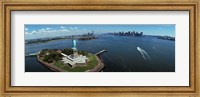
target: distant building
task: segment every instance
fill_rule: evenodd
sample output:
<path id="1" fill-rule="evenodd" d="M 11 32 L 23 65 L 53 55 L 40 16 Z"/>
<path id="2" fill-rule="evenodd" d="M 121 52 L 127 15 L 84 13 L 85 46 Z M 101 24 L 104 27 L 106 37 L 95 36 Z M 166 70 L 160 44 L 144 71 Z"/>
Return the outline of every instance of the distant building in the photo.
<path id="1" fill-rule="evenodd" d="M 69 65 L 73 68 L 77 66 L 78 65 L 86 65 L 88 58 L 86 56 L 80 55 L 79 56 L 78 51 L 76 47 L 76 40 L 72 39 L 72 43 L 73 45 L 72 50 L 73 48 L 73 54 L 69 55 L 67 55 L 63 53 L 61 53 L 64 57 L 63 56 L 62 61 L 65 63 L 63 64 L 68 64 Z"/>

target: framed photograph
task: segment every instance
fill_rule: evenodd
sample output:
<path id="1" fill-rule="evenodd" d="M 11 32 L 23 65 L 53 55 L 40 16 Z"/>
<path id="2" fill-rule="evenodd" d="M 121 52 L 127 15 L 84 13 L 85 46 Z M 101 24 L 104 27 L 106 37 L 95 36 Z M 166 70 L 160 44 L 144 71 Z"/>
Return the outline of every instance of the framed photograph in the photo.
<path id="1" fill-rule="evenodd" d="M 170 2 L 156 1 L 153 0 L 148 3 L 140 1 L 97 1 L 62 1 L 58 2 L 46 1 L 37 2 L 31 1 L 27 2 L 15 0 L 11 2 L 7 1 L 2 2 L 2 16 L 1 53 L 1 74 L 2 84 L 1 82 L 2 95 L 14 95 L 17 93 L 27 97 L 28 93 L 42 95 L 47 97 L 53 94 L 59 94 L 69 96 L 111 96 L 110 94 L 121 96 L 134 96 L 143 97 L 146 93 L 153 94 L 155 93 L 160 94 L 190 97 L 193 96 L 198 97 L 199 93 L 199 79 L 198 56 L 199 46 L 198 42 L 199 36 L 199 1 L 193 1 L 187 0 L 183 2 L 178 1 Z"/>

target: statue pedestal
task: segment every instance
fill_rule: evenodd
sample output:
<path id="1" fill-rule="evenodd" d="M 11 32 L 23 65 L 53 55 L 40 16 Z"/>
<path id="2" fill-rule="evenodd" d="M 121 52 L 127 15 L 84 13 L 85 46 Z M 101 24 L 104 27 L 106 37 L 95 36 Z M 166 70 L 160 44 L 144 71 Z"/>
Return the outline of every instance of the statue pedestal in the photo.
<path id="1" fill-rule="evenodd" d="M 73 58 L 77 58 L 79 56 L 78 53 L 77 49 L 76 48 L 72 48 L 73 50 L 72 58 L 73 56 Z"/>

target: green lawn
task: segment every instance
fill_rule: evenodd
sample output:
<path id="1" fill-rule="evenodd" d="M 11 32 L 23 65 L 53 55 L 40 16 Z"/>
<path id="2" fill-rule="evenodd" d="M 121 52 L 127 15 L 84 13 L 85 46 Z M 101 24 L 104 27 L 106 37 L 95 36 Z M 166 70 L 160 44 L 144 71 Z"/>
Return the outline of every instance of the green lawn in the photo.
<path id="1" fill-rule="evenodd" d="M 72 72 L 83 72 L 87 70 L 93 69 L 98 63 L 98 61 L 95 55 L 93 54 L 88 54 L 88 56 L 87 56 L 89 60 L 89 61 L 86 66 L 77 66 L 73 68 L 72 68 L 69 66 L 64 66 L 62 62 L 61 61 L 57 61 L 54 65 L 65 70 L 65 71 Z"/>

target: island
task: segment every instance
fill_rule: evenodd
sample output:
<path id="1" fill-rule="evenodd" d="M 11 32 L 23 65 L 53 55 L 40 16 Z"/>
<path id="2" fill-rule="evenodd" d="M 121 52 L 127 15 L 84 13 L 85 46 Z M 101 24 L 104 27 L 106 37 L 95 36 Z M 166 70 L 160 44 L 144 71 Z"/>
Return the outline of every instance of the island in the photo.
<path id="1" fill-rule="evenodd" d="M 76 46 L 76 40 L 74 39 L 72 39 L 73 47 L 71 48 L 67 48 L 62 50 L 60 49 L 44 49 L 37 53 L 37 60 L 45 66 L 52 70 L 52 71 L 65 72 L 98 72 L 102 70 L 104 66 L 104 64 L 102 60 L 99 55 L 104 52 L 106 52 L 106 50 L 103 50 L 95 54 L 90 53 L 85 51 L 78 50 Z"/>

